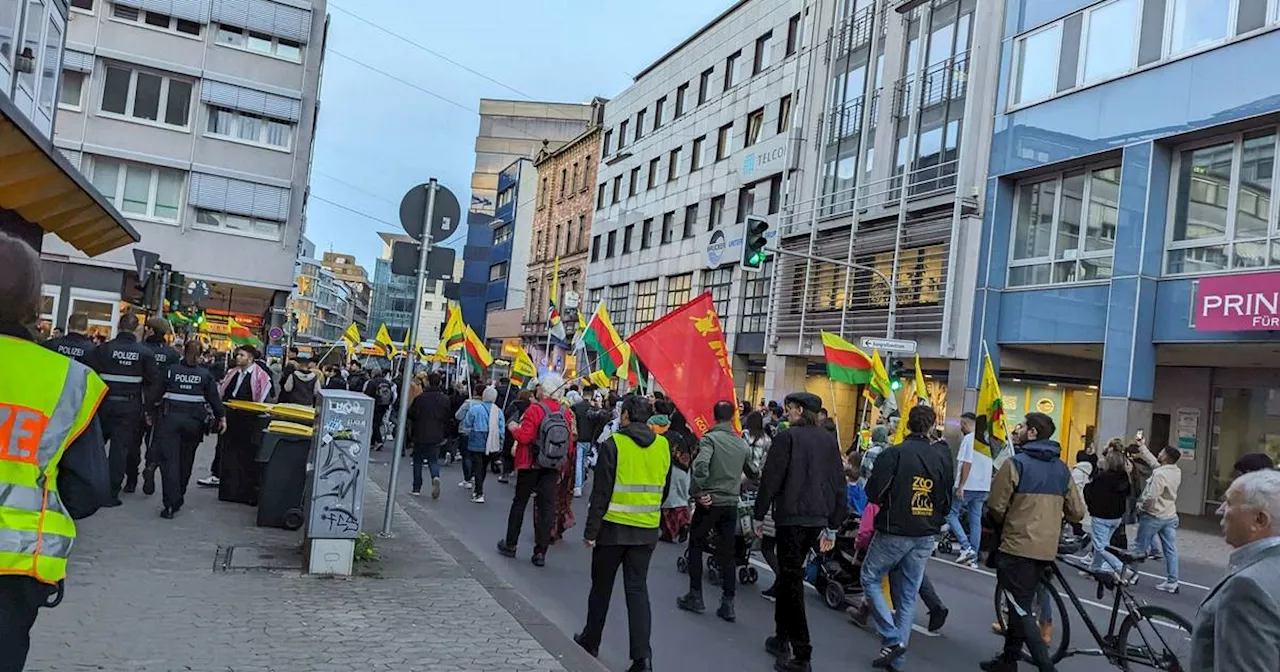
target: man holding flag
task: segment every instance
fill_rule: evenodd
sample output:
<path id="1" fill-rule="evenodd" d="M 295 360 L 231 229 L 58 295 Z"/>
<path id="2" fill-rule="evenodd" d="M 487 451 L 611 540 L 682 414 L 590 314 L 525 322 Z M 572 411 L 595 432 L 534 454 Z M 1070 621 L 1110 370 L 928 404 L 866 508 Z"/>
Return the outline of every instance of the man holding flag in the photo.
<path id="1" fill-rule="evenodd" d="M 978 416 L 972 413 L 964 413 L 961 417 L 962 438 L 956 459 L 957 471 L 955 495 L 952 508 L 947 518 L 948 524 L 960 543 L 961 552 L 956 562 L 977 569 L 981 537 L 981 518 L 985 504 L 990 492 L 993 474 L 992 461 L 989 448 L 984 444 L 981 450 L 975 449 L 974 431 Z M 965 525 L 961 524 L 960 516 L 966 512 Z"/>

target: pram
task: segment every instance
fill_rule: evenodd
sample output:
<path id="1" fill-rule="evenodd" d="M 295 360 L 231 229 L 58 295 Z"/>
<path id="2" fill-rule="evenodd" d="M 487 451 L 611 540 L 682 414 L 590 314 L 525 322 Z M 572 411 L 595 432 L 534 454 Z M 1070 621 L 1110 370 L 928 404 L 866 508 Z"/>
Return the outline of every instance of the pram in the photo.
<path id="1" fill-rule="evenodd" d="M 753 517 L 756 496 L 754 492 L 744 492 L 740 497 L 737 509 L 738 524 L 735 536 L 734 560 L 738 583 L 745 585 L 757 583 L 759 579 L 759 571 L 750 564 L 751 551 L 755 541 Z M 721 573 L 723 569 L 719 566 L 717 558 L 718 544 L 716 536 L 712 529 L 702 547 L 703 552 L 707 554 L 707 580 L 713 585 L 720 585 Z M 687 573 L 689 562 L 689 546 L 677 559 L 677 570 L 681 573 Z"/>
<path id="2" fill-rule="evenodd" d="M 812 562 L 817 566 L 812 585 L 822 596 L 827 606 L 833 609 L 843 609 L 849 602 L 849 597 L 863 593 L 860 579 L 863 556 L 856 548 L 856 539 L 861 518 L 856 514 L 850 514 L 841 525 L 837 532 L 835 544 L 830 552 L 824 553 L 815 550 Z"/>

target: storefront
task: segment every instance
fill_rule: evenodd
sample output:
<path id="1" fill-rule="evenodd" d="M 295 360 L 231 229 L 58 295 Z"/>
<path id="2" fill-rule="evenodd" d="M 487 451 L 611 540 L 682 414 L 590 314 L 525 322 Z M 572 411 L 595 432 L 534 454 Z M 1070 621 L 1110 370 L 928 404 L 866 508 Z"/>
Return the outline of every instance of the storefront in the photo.
<path id="1" fill-rule="evenodd" d="M 1013 378 L 1000 381 L 1000 385 L 1004 410 L 1011 427 L 1029 412 L 1039 412 L 1051 417 L 1058 429 L 1054 438 L 1063 446 L 1062 458 L 1070 465 L 1074 465 L 1077 453 L 1091 444 L 1101 447 L 1108 440 L 1097 437 L 1098 386 L 1064 382 L 1035 381 L 1021 378 Z"/>

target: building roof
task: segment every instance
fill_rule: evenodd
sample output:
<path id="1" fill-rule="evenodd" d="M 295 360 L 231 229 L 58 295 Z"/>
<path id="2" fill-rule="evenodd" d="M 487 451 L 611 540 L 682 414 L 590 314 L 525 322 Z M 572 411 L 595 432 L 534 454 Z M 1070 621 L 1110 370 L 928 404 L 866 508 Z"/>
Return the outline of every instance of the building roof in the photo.
<path id="1" fill-rule="evenodd" d="M 632 80 L 637 81 L 676 54 L 695 40 L 727 18 L 750 0 L 737 0 L 727 9 L 704 26 L 695 32 L 641 71 Z"/>

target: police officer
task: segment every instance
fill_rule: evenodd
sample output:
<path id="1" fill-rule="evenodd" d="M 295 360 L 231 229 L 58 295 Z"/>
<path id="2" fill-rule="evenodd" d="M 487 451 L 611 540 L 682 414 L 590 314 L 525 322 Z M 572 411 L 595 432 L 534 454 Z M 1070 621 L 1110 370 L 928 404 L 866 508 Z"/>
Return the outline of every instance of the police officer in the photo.
<path id="1" fill-rule="evenodd" d="M 145 343 L 153 351 L 155 360 L 161 379 L 165 379 L 169 367 L 182 357 L 175 348 L 168 344 L 166 337 L 171 331 L 171 327 L 167 319 L 157 316 L 148 319 L 145 325 Z M 145 461 L 142 474 L 142 490 L 145 495 L 155 494 L 155 473 L 158 463 L 158 452 L 153 448 L 156 420 L 156 413 L 152 410 L 150 419 L 144 427 L 144 440 L 146 444 Z"/>
<path id="2" fill-rule="evenodd" d="M 64 336 L 59 336 L 45 341 L 42 345 L 47 348 L 77 361 L 84 362 L 87 355 L 97 345 L 85 333 L 88 327 L 88 317 L 86 313 L 74 313 L 68 317 L 67 325 L 68 333 Z"/>
<path id="3" fill-rule="evenodd" d="M 162 480 L 163 518 L 170 519 L 182 508 L 196 453 L 205 432 L 206 403 L 217 420 L 219 434 L 226 430 L 226 413 L 217 388 L 217 382 L 210 371 L 199 363 L 201 344 L 194 340 L 186 343 L 183 358 L 170 366 L 166 378 L 166 389 L 160 400 L 160 412 L 154 442 Z"/>
<path id="4" fill-rule="evenodd" d="M 118 496 L 123 482 L 125 492 L 132 492 L 136 489 L 144 422 L 144 412 L 150 408 L 146 400 L 157 398 L 165 380 L 160 377 L 152 349 L 137 340 L 138 316 L 130 312 L 120 318 L 118 336 L 94 349 L 88 356 L 88 362 L 108 385 L 108 394 L 99 411 L 105 439 L 109 446 L 110 481 L 111 499 L 107 506 L 117 506 L 121 503 Z"/>

